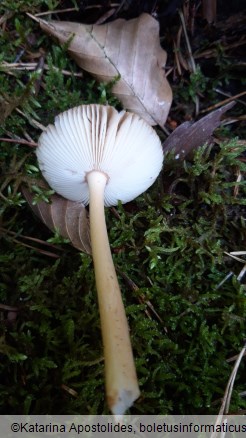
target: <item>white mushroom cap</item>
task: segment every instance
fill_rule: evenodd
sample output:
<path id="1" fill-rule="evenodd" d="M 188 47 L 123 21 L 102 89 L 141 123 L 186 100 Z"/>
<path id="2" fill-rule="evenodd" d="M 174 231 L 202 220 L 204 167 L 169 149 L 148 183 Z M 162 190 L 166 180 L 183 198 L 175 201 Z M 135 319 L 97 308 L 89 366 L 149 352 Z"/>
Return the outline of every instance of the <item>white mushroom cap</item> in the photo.
<path id="1" fill-rule="evenodd" d="M 81 202 L 86 205 L 89 203 L 89 194 L 86 176 L 90 171 L 96 170 L 106 173 L 108 180 L 105 190 L 104 202 L 106 206 L 117 205 L 119 200 L 123 203 L 129 202 L 149 188 L 157 177 L 162 167 L 163 155 L 161 143 L 158 136 L 153 129 L 137 115 L 123 111 L 119 112 L 112 107 L 94 104 L 75 107 L 57 116 L 54 125 L 49 125 L 46 130 L 41 136 L 38 143 L 37 156 L 41 171 L 51 187 L 58 193 L 69 200 Z"/>

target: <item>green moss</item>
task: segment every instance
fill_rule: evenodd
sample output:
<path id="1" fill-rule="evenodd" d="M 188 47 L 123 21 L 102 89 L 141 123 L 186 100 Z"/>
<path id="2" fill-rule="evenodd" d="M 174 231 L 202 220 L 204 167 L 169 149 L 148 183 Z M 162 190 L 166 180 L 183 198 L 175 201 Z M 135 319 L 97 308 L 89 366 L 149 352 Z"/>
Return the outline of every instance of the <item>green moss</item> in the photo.
<path id="1" fill-rule="evenodd" d="M 150 191 L 128 206 L 119 205 L 117 219 L 108 209 L 107 214 L 108 225 L 116 266 L 139 287 L 131 291 L 124 279 L 120 277 L 132 338 L 142 395 L 133 411 L 141 413 L 216 413 L 219 404 L 212 405 L 223 394 L 231 369 L 227 359 L 239 352 L 245 337 L 245 287 L 235 278 L 240 269 L 239 263 L 225 256 L 224 251 L 243 249 L 244 228 L 241 220 L 245 188 L 240 185 L 238 195 L 234 195 L 236 169 L 245 167 L 240 159 L 241 147 L 234 141 L 208 153 L 205 147 L 197 152 L 193 162 L 186 162 L 183 166 L 168 159 L 162 177 L 164 181 L 179 172 L 178 180 L 185 186 L 175 185 L 175 191 L 160 198 L 160 179 Z M 102 412 L 104 408 L 102 346 L 92 263 L 90 257 L 79 253 L 68 245 L 63 246 L 62 256 L 57 261 L 15 244 L 11 237 L 5 237 L 1 267 L 3 278 L 1 285 L 1 302 L 18 307 L 17 319 L 8 323 L 8 311 L 2 313 L 1 373 L 5 378 L 0 387 L 2 411 L 23 413 L 23 405 L 27 413 L 93 413 Z M 51 235 L 33 216 L 28 208 L 21 206 L 11 229 L 46 239 Z M 243 365 L 238 375 L 232 408 L 244 407 L 244 401 L 238 396 L 243 386 Z M 235 273 L 222 287 L 217 287 L 230 271 Z M 159 321 L 147 305 L 148 299 L 163 322 Z M 77 392 L 76 398 L 68 395 L 63 384 Z M 201 192 L 210 192 L 209 202 L 201 196 Z M 222 205 L 215 196 L 218 192 L 225 201 Z M 139 302 L 140 296 L 145 296 L 145 304 Z M 188 194 L 178 195 L 179 190 Z"/>

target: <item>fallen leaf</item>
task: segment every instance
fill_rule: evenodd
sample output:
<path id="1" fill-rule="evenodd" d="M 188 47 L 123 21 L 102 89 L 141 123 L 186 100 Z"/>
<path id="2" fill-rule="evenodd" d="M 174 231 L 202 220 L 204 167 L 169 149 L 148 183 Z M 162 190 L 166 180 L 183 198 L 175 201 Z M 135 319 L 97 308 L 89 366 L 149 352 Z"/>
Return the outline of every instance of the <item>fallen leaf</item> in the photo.
<path id="1" fill-rule="evenodd" d="M 195 123 L 189 122 L 185 122 L 176 128 L 163 144 L 163 149 L 165 153 L 172 151 L 176 154 L 176 158 L 180 160 L 184 159 L 191 151 L 203 145 L 207 142 L 211 142 L 211 137 L 215 129 L 219 127 L 221 123 L 221 116 L 227 111 L 235 105 L 235 102 L 230 102 L 230 103 L 214 111 L 203 117 Z"/>
<path id="2" fill-rule="evenodd" d="M 42 201 L 35 205 L 32 203 L 34 195 L 26 188 L 22 187 L 22 191 L 29 205 L 33 211 L 51 231 L 57 230 L 62 237 L 69 239 L 72 245 L 76 248 L 86 253 L 91 254 L 91 249 L 89 231 L 89 224 L 87 211 L 83 204 L 70 201 L 56 194 L 52 195 L 50 199 L 51 203 L 47 203 Z"/>
<path id="3" fill-rule="evenodd" d="M 81 68 L 90 73 L 99 81 L 111 82 L 115 77 L 120 76 L 120 78 L 113 87 L 112 92 L 121 102 L 124 108 L 139 115 L 152 125 L 164 126 L 172 101 L 172 93 L 171 88 L 165 76 L 164 68 L 166 63 L 166 52 L 161 48 L 159 40 L 159 24 L 153 17 L 144 13 L 140 17 L 130 20 L 119 19 L 103 25 L 88 25 L 71 22 L 59 21 L 46 21 L 28 14 L 32 18 L 39 22 L 42 29 L 47 33 L 58 38 L 59 42 L 64 44 L 69 42 L 68 52 Z"/>

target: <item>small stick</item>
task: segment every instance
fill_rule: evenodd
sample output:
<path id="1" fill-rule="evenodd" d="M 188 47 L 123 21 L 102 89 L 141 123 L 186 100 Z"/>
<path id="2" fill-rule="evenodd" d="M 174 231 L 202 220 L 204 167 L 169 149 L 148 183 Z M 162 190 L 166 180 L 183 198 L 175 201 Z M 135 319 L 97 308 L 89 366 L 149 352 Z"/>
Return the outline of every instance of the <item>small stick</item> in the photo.
<path id="1" fill-rule="evenodd" d="M 244 91 L 234 96 L 232 96 L 224 100 L 205 109 L 200 112 L 201 114 L 206 112 L 211 111 L 224 105 L 230 102 L 239 98 L 240 97 L 245 95 L 246 93 L 246 91 Z"/>
<path id="2" fill-rule="evenodd" d="M 183 28 L 185 38 L 188 52 L 192 69 L 193 73 L 197 72 L 196 71 L 196 65 L 193 56 L 191 46 L 189 40 L 188 33 L 187 33 L 185 21 L 183 13 L 180 9 L 179 12 L 179 13 L 181 21 Z"/>
<path id="3" fill-rule="evenodd" d="M 7 310 L 7 311 L 11 311 L 15 312 L 19 310 L 19 308 L 17 307 L 13 307 L 8 305 L 0 304 L 0 309 Z"/>
<path id="4" fill-rule="evenodd" d="M 45 131 L 46 129 L 46 127 L 33 118 L 32 118 L 29 116 L 28 116 L 18 108 L 15 108 L 15 110 L 25 118 L 29 121 L 28 122 L 36 128 L 41 129 L 39 130 Z"/>
<path id="5" fill-rule="evenodd" d="M 116 9 L 114 8 L 110 10 L 104 14 L 103 15 L 103 16 L 98 19 L 95 24 L 102 24 L 115 13 Z"/>
<path id="6" fill-rule="evenodd" d="M 146 304 L 148 306 L 159 321 L 159 322 L 163 323 L 163 321 L 156 311 L 154 307 L 150 301 L 148 300 L 146 300 L 146 297 L 142 293 L 139 297 L 139 301 L 142 303 Z M 139 288 L 124 272 L 117 269 L 117 270 L 119 273 L 125 280 L 133 291 L 138 291 L 139 289 Z M 149 318 L 150 319 L 152 319 L 148 311 L 146 309 L 145 312 Z"/>
<path id="7" fill-rule="evenodd" d="M 181 21 L 183 28 L 185 38 L 191 66 L 193 73 L 196 73 L 197 70 L 195 62 L 193 56 L 191 46 L 189 40 L 184 17 L 183 13 L 180 9 L 179 12 L 179 13 Z M 195 100 L 195 115 L 197 116 L 199 113 L 199 98 L 197 94 L 196 93 Z"/>
<path id="8" fill-rule="evenodd" d="M 240 282 L 244 276 L 246 272 L 246 263 L 243 268 L 240 272 L 238 276 L 237 275 L 237 280 Z"/>
<path id="9" fill-rule="evenodd" d="M 78 8 L 66 8 L 68 9 L 63 9 L 48 11 L 35 14 L 35 17 L 45 16 L 46 15 L 62 13 L 71 12 L 78 12 Z"/>
<path id="10" fill-rule="evenodd" d="M 179 61 L 183 68 L 187 71 L 189 71 L 189 67 L 187 62 L 184 58 L 181 52 L 181 40 L 182 30 L 182 26 L 181 24 L 177 33 L 177 55 L 179 59 Z"/>
<path id="11" fill-rule="evenodd" d="M 229 362 L 234 362 L 238 359 L 238 355 L 239 354 L 235 355 L 227 359 L 226 362 L 231 363 Z M 244 356 L 246 356 L 246 350 L 244 353 Z"/>
<path id="12" fill-rule="evenodd" d="M 0 64 L 0 68 L 4 69 L 4 72 L 8 74 L 13 74 L 11 70 L 23 71 L 21 70 L 31 71 L 36 70 L 38 66 L 38 63 L 10 63 L 2 62 L 4 63 Z M 66 76 L 84 77 L 82 72 L 71 72 L 67 70 L 61 70 L 61 73 Z M 50 67 L 46 64 L 45 63 L 43 67 L 44 69 L 45 70 L 50 70 Z M 59 67 L 53 66 L 52 67 L 55 71 L 60 71 Z"/>
<path id="13" fill-rule="evenodd" d="M 235 256 L 235 252 L 233 252 L 229 253 L 225 251 L 224 253 L 227 255 L 240 262 L 245 263 L 245 260 L 241 259 L 240 258 Z M 246 252 L 242 252 L 241 254 L 236 253 L 236 255 L 246 254 L 244 253 Z"/>
<path id="14" fill-rule="evenodd" d="M 238 356 L 230 376 L 224 395 L 219 413 L 217 417 L 216 424 L 214 425 L 220 425 L 223 419 L 223 415 L 224 415 L 228 414 L 230 402 L 234 384 L 238 369 L 240 365 L 241 361 L 245 354 L 246 348 L 246 344 L 245 344 L 242 349 Z M 215 438 L 218 436 L 218 432 L 213 432 L 213 433 L 210 438 Z"/>
<path id="15" fill-rule="evenodd" d="M 180 77 L 182 75 L 181 66 L 180 68 L 180 63 L 177 51 L 178 51 L 177 46 L 175 41 L 173 41 L 174 49 L 174 53 L 176 64 L 177 70 Z"/>
<path id="16" fill-rule="evenodd" d="M 38 243 L 42 244 L 42 245 L 50 247 L 50 248 L 62 251 L 62 249 L 61 247 L 48 242 L 44 241 L 40 239 L 29 236 L 27 236 L 17 233 L 14 232 L 4 228 L 0 228 L 0 232 L 5 233 L 12 236 L 18 237 Z"/>
<path id="17" fill-rule="evenodd" d="M 229 98 L 232 96 L 228 93 L 224 92 L 224 91 L 217 88 L 214 88 L 214 91 L 218 92 L 217 93 L 227 97 Z M 242 100 L 237 99 L 238 102 L 245 106 L 246 106 L 246 102 Z"/>
<path id="18" fill-rule="evenodd" d="M 60 255 L 50 252 L 51 251 L 42 250 L 31 245 L 25 244 L 25 243 L 20 241 L 17 239 L 13 238 L 12 241 L 18 244 L 23 246 L 34 250 L 40 253 L 41 254 L 54 258 L 60 258 Z"/>
<path id="19" fill-rule="evenodd" d="M 16 139 L 2 138 L 1 136 L 0 141 L 2 141 L 10 143 L 15 143 L 27 145 L 31 147 L 37 147 L 38 145 L 38 143 L 32 142 L 27 140 L 21 139 Z"/>

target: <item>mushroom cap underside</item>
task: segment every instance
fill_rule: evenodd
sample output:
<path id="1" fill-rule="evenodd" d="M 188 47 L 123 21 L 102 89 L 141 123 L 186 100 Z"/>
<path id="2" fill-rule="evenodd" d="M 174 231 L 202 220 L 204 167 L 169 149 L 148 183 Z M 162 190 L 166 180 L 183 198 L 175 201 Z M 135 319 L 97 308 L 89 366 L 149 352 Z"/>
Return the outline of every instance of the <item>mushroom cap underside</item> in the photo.
<path id="1" fill-rule="evenodd" d="M 163 159 L 163 153 L 160 140 L 154 129 L 137 115 L 124 111 L 118 112 L 114 107 L 95 104 L 77 106 L 62 113 L 56 117 L 54 125 L 49 125 L 40 137 L 36 153 L 41 171 L 49 184 L 57 193 L 70 200 L 80 202 L 87 206 L 89 202 L 89 193 L 86 174 L 94 170 L 103 172 L 107 175 L 108 179 L 104 194 L 104 202 L 106 206 L 117 205 L 118 201 L 125 203 L 131 201 L 150 187 L 157 177 L 162 167 Z"/>

